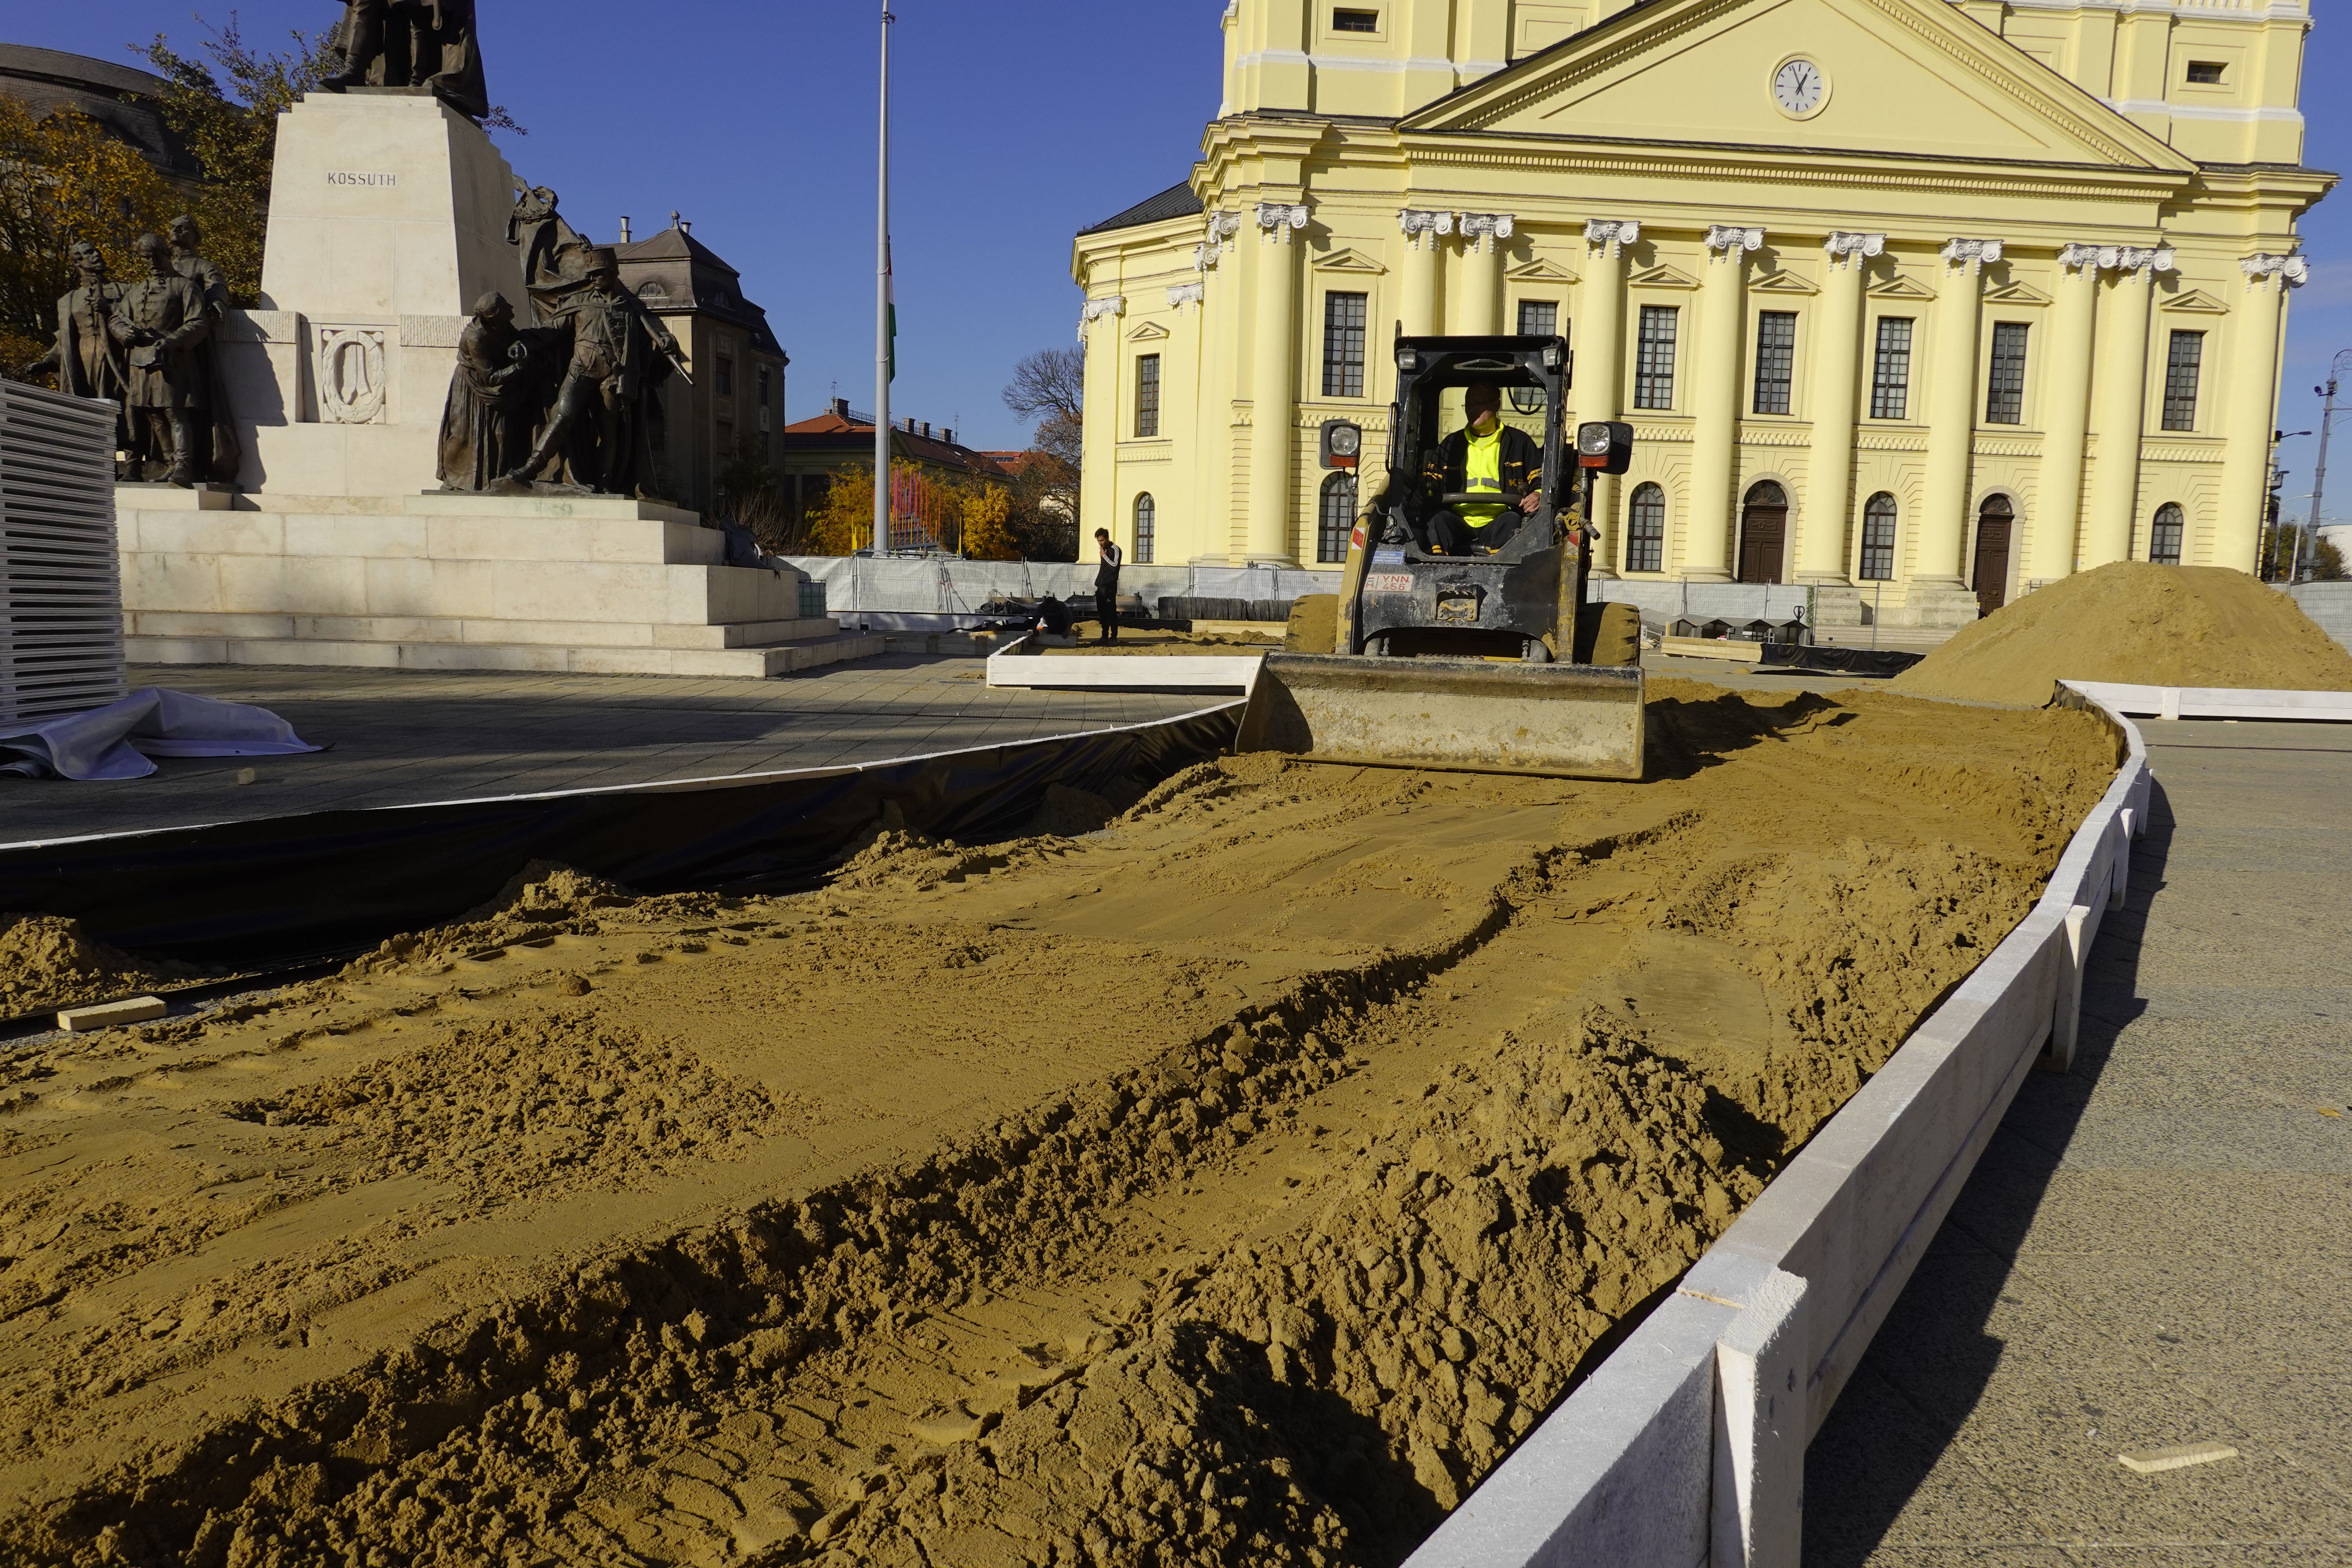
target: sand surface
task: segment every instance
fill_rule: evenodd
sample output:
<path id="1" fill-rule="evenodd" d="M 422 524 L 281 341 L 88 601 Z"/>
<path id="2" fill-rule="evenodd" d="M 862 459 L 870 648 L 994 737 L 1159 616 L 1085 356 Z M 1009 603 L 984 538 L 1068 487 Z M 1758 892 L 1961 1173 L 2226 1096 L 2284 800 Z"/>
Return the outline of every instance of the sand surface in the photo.
<path id="1" fill-rule="evenodd" d="M 636 899 L 564 872 L 528 883 L 503 911 L 389 944 L 338 978 L 138 1029 L 19 1043 L 0 1065 L 0 1561 L 278 1568 L 329 1564 L 1394 1563 L 1555 1403 L 1601 1334 L 1677 1273 L 2021 915 L 2116 760 L 2091 715 L 1957 710 L 1885 695 L 1751 697 L 1656 679 L 1652 783 L 1594 784 L 1231 760 L 1181 774 L 1097 834 L 962 848 L 877 833 L 824 891 L 782 900 Z"/>
<path id="2" fill-rule="evenodd" d="M 1104 643 L 1090 635 L 1081 635 L 1072 647 L 1044 646 L 1040 651 L 1045 654 L 1076 654 L 1099 656 L 1201 656 L 1260 654 L 1281 649 L 1280 640 L 1232 635 L 1124 630 L 1115 643 Z"/>
<path id="3" fill-rule="evenodd" d="M 208 972 L 189 964 L 143 962 L 86 937 L 77 922 L 51 916 L 0 913 L 0 1019 L 121 995 L 150 986 L 184 984 Z"/>
<path id="4" fill-rule="evenodd" d="M 2352 658 L 2283 593 L 2233 569 L 2117 563 L 2055 581 L 1968 626 L 1891 682 L 1894 689 L 1920 695 L 2032 706 L 2047 703 L 2059 679 L 2203 688 L 2352 690 Z"/>

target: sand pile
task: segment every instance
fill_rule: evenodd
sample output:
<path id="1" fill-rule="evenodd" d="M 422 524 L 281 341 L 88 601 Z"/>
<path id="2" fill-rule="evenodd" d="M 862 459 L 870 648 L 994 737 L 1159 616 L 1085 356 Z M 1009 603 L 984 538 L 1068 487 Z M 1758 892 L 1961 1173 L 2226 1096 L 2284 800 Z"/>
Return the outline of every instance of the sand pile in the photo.
<path id="1" fill-rule="evenodd" d="M 1892 682 L 1895 689 L 1920 695 L 2033 706 L 2048 701 L 2056 679 L 2073 679 L 2203 688 L 2352 690 L 2352 656 L 2311 621 L 2289 596 L 2232 569 L 2117 563 L 2058 580 L 1969 626 Z"/>
<path id="2" fill-rule="evenodd" d="M 146 963 L 85 937 L 78 922 L 48 916 L 0 914 L 0 1016 L 11 1016 L 123 994 L 151 985 L 194 977 L 205 972 L 186 964 Z"/>
<path id="3" fill-rule="evenodd" d="M 972 850 L 883 829 L 824 890 L 782 900 L 627 899 L 539 879 L 489 920 L 394 945 L 341 976 L 235 1010 L 125 1033 L 107 1061 L 60 1056 L 0 1131 L 0 1557 L 11 1562 L 287 1568 L 324 1563 L 1098 1564 L 1394 1563 L 1541 1417 L 1610 1325 L 1676 1275 L 2021 912 L 2115 765 L 2112 739 L 2084 713 L 1933 710 L 1880 694 L 1752 700 L 1661 679 L 1652 711 L 1660 778 L 1637 785 L 1306 767 L 1259 755 L 1191 769 L 1097 834 Z"/>

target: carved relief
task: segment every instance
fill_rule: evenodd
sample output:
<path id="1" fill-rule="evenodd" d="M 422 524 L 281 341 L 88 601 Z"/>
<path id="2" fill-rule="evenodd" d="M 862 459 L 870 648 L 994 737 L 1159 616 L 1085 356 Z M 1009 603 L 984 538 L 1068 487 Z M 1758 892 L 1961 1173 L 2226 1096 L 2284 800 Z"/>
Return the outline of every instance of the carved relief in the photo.
<path id="1" fill-rule="evenodd" d="M 358 424 L 383 422 L 386 389 L 386 331 L 382 327 L 319 325 L 312 365 L 320 422 Z"/>

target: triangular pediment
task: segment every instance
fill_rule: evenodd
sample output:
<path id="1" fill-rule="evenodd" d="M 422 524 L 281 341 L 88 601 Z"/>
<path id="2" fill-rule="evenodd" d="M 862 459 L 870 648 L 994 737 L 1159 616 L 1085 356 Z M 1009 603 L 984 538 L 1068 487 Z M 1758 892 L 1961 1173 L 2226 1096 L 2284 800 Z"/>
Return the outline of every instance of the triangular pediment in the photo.
<path id="1" fill-rule="evenodd" d="M 1154 322 L 1146 321 L 1134 328 L 1126 335 L 1129 342 L 1143 342 L 1165 339 L 1171 335 L 1167 329 Z"/>
<path id="2" fill-rule="evenodd" d="M 1523 282 L 1549 282 L 1570 284 L 1576 282 L 1579 275 L 1569 270 L 1549 258 L 1539 258 L 1534 260 L 1506 269 L 1505 277 L 1510 280 Z"/>
<path id="3" fill-rule="evenodd" d="M 1422 109 L 1401 121 L 1405 132 L 1483 132 L 1612 142 L 1700 143 L 1747 150 L 1764 158 L 1790 152 L 1872 153 L 2194 172 L 2196 165 L 2129 119 L 1945 0 L 1648 0 Z M 1826 89 L 1794 114 L 1774 100 L 1773 79 L 1785 64 L 1801 58 L 1813 66 Z"/>
<path id="4" fill-rule="evenodd" d="M 1909 278 L 1900 273 L 1868 283 L 1866 292 L 1874 298 L 1915 300 L 1932 300 L 1937 297 L 1934 292 Z"/>
<path id="5" fill-rule="evenodd" d="M 2050 296 L 2026 283 L 2014 280 L 1987 290 L 1983 297 L 1986 303 L 2013 307 L 2032 307 L 2046 306 L 2051 302 Z"/>
<path id="6" fill-rule="evenodd" d="M 2165 300 L 2159 305 L 2160 310 L 2172 312 L 2208 314 L 2227 314 L 2230 307 L 2204 290 L 2192 289 L 2176 297 Z"/>
<path id="7" fill-rule="evenodd" d="M 1696 289 L 1700 286 L 1696 279 L 1669 265 L 1662 264 L 1631 273 L 1627 280 L 1630 286 L 1641 287 Z"/>
<path id="8" fill-rule="evenodd" d="M 1784 271 L 1773 273 L 1755 279 L 1749 284 L 1750 291 L 1784 296 L 1809 296 L 1820 291 L 1814 285 L 1801 277 Z"/>
<path id="9" fill-rule="evenodd" d="M 1388 269 L 1378 261 L 1352 248 L 1342 248 L 1316 259 L 1311 265 L 1316 271 L 1380 276 Z"/>

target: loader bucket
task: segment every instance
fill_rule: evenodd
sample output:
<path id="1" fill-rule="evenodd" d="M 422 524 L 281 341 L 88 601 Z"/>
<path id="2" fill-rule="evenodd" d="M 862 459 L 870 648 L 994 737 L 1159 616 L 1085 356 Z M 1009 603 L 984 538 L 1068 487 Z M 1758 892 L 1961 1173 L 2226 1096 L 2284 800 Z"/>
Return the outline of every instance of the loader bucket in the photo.
<path id="1" fill-rule="evenodd" d="M 1249 695 L 1235 751 L 1276 751 L 1317 762 L 1638 781 L 1643 771 L 1643 681 L 1642 669 L 1442 658 L 1399 658 L 1278 653 L 1266 656 Z"/>

